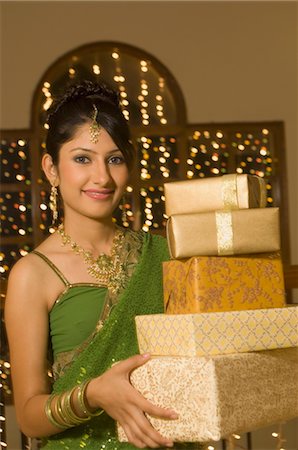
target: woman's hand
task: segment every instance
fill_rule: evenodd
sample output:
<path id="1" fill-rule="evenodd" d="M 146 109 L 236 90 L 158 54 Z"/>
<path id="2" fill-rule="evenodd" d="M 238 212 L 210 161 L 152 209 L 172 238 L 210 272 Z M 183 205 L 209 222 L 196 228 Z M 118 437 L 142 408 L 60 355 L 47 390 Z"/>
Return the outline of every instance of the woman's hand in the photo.
<path id="1" fill-rule="evenodd" d="M 87 400 L 91 408 L 103 408 L 111 417 L 119 422 L 124 430 L 130 443 L 140 448 L 148 447 L 155 448 L 164 446 L 171 447 L 173 442 L 163 437 L 151 426 L 144 413 L 154 416 L 166 419 L 177 419 L 178 415 L 173 410 L 161 408 L 154 405 L 147 400 L 130 384 L 129 378 L 131 371 L 149 361 L 150 355 L 136 355 L 114 365 L 114 366 L 99 377 L 92 380 L 88 385 L 86 393 Z"/>

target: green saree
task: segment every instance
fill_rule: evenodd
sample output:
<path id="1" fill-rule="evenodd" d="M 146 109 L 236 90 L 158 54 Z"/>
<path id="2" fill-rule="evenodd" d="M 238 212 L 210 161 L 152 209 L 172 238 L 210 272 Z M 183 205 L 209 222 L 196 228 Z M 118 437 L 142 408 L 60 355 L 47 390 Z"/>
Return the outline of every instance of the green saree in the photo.
<path id="1" fill-rule="evenodd" d="M 163 311 L 162 289 L 162 261 L 169 259 L 166 240 L 159 236 L 153 236 L 149 234 L 143 234 L 143 243 L 139 259 L 125 287 L 104 323 L 88 343 L 78 354 L 54 382 L 53 391 L 57 393 L 67 390 L 86 379 L 98 376 L 109 368 L 117 361 L 125 359 L 138 353 L 138 349 L 134 321 L 136 315 L 160 313 Z M 42 440 L 42 446 L 43 450 L 57 450 L 64 449 L 71 450 L 90 449 L 117 450 L 136 449 L 129 443 L 119 443 L 116 434 L 115 421 L 105 413 L 86 423 Z"/>

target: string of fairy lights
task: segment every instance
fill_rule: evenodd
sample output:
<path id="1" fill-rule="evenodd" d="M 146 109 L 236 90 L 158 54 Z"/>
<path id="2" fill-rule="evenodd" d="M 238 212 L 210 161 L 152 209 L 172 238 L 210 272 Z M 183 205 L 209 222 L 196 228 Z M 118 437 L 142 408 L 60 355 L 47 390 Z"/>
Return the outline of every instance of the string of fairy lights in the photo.
<path id="1" fill-rule="evenodd" d="M 189 168 L 187 171 L 187 178 L 223 175 L 228 172 L 228 164 L 231 151 L 236 155 L 236 172 L 240 174 L 245 173 L 262 177 L 270 178 L 272 174 L 272 159 L 269 147 L 269 129 L 263 128 L 256 134 L 249 132 L 235 132 L 231 135 L 229 131 L 216 130 L 212 132 L 208 130 L 194 130 L 192 135 L 189 139 L 189 152 L 187 162 Z"/>
<path id="2" fill-rule="evenodd" d="M 248 445 L 243 444 L 244 437 L 239 434 L 233 433 L 226 440 L 226 450 L 249 450 Z M 283 428 L 283 424 L 279 423 L 278 426 L 278 431 L 271 432 L 271 436 L 273 439 L 271 442 L 275 449 L 276 450 L 286 450 L 286 443 L 287 441 L 284 435 Z M 216 450 L 215 444 L 207 445 L 206 450 Z"/>
<path id="3" fill-rule="evenodd" d="M 129 104 L 128 95 L 126 91 L 126 87 L 125 82 L 126 80 L 122 70 L 120 61 L 121 61 L 119 53 L 115 51 L 115 52 L 112 53 L 112 58 L 114 59 L 115 65 L 115 70 L 116 74 L 113 78 L 115 82 L 117 85 L 118 90 L 120 94 L 120 101 L 122 108 L 122 112 L 125 118 L 125 119 L 129 121 L 130 116 L 129 109 Z"/>
<path id="4" fill-rule="evenodd" d="M 136 215 L 141 214 L 141 227 L 144 231 L 164 229 L 167 217 L 164 211 L 164 198 L 163 182 L 178 178 L 182 155 L 178 147 L 176 134 L 166 132 L 166 125 L 177 125 L 177 114 L 174 97 L 168 86 L 166 78 L 162 76 L 149 60 L 130 56 L 121 53 L 119 49 L 113 49 L 104 55 L 92 54 L 87 68 L 92 78 L 99 81 L 106 73 L 112 73 L 110 82 L 119 92 L 123 115 L 133 126 L 148 127 L 148 133 L 133 137 L 138 151 L 139 177 L 140 188 L 136 190 L 128 185 L 123 202 L 115 216 L 115 221 L 126 227 L 133 227 Z M 229 172 L 231 158 L 234 158 L 234 166 L 237 173 L 257 174 L 267 180 L 267 201 L 269 206 L 273 201 L 271 180 L 273 167 L 271 148 L 270 129 L 260 127 L 252 131 L 234 130 L 224 126 L 220 129 L 216 129 L 215 128 L 188 127 L 188 142 L 184 178 L 188 179 L 222 175 Z M 6 278 L 13 263 L 33 249 L 33 237 L 31 189 L 31 156 L 30 141 L 19 135 L 18 139 L 2 139 L 0 143 L 0 154 L 2 167 L 1 178 L 2 189 L 0 197 L 1 234 L 9 240 L 3 243 L 0 253 L 0 275 Z M 48 207 L 49 193 L 43 178 L 37 180 L 39 205 L 39 228 L 45 235 L 55 231 L 51 224 L 50 212 Z M 41 89 L 42 94 L 40 127 L 47 129 L 46 114 L 52 103 L 57 87 L 54 80 L 45 80 Z M 11 396 L 10 365 L 7 355 L 0 362 L 0 387 L 7 397 Z M 65 70 L 65 62 L 61 71 L 71 80 L 79 80 L 83 60 L 74 54 Z M 278 431 L 272 433 L 272 438 L 276 440 L 276 450 L 286 450 L 281 426 Z M 150 125 L 161 127 L 158 135 L 150 133 Z M 5 426 L 5 414 L 0 414 L 0 426 L 2 430 Z M 240 435 L 233 434 L 233 440 L 235 449 Z M 42 139 L 39 146 L 42 152 L 45 148 L 45 143 Z M 130 71 L 124 59 L 131 58 Z M 4 449 L 8 444 L 3 441 L 0 445 Z M 210 444 L 207 450 L 215 450 L 214 446 Z M 138 212 L 135 205 L 140 205 Z M 138 195 L 138 202 L 134 201 Z"/>

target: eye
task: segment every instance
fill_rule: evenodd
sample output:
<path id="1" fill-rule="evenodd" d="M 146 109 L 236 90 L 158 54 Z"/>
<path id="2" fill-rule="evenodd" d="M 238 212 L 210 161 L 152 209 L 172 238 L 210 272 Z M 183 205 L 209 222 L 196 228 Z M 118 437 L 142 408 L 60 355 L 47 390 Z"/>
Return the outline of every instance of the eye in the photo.
<path id="1" fill-rule="evenodd" d="M 121 155 L 114 155 L 108 158 L 108 164 L 118 165 L 121 164 L 125 163 L 125 160 L 123 156 Z"/>
<path id="2" fill-rule="evenodd" d="M 80 155 L 82 156 L 76 156 L 74 159 L 74 161 L 81 164 L 85 164 L 91 161 L 90 160 L 87 156 Z"/>

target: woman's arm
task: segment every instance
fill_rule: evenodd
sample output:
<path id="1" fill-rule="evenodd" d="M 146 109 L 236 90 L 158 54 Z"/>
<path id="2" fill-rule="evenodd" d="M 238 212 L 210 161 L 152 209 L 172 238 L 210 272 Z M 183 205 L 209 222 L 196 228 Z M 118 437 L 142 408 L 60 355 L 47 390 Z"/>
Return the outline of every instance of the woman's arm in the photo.
<path id="1" fill-rule="evenodd" d="M 11 271 L 8 283 L 8 288 L 5 306 L 5 320 L 9 344 L 14 397 L 17 418 L 20 428 L 25 435 L 32 437 L 37 437 L 54 434 L 62 430 L 53 426 L 48 420 L 44 411 L 44 407 L 51 390 L 48 374 L 47 355 L 49 326 L 48 321 L 47 286 L 49 282 L 45 278 L 40 264 L 36 261 L 34 256 L 30 255 L 18 261 Z"/>

